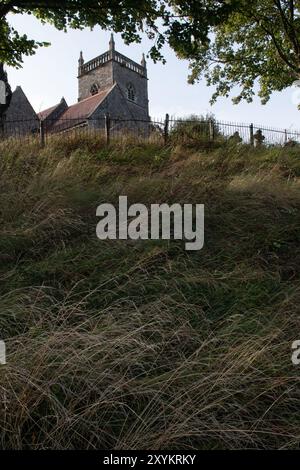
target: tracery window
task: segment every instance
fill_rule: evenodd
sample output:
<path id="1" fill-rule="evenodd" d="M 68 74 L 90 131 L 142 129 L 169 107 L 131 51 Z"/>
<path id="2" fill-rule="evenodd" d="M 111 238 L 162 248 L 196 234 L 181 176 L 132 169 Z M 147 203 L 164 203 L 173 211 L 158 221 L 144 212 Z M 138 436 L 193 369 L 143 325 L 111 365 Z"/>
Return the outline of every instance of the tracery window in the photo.
<path id="1" fill-rule="evenodd" d="M 127 87 L 127 96 L 128 100 L 133 101 L 133 103 L 136 99 L 136 94 L 134 86 L 131 84 L 130 83 Z"/>
<path id="2" fill-rule="evenodd" d="M 99 90 L 99 86 L 97 84 L 93 84 L 90 90 L 91 95 L 95 95 L 97 94 Z"/>

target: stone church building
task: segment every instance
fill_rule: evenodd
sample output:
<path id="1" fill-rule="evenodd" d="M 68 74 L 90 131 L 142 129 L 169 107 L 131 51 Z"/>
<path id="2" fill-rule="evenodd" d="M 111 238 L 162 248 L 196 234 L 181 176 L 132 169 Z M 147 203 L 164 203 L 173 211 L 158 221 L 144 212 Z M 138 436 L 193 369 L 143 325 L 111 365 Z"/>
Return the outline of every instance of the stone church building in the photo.
<path id="1" fill-rule="evenodd" d="M 7 135 L 32 134 L 39 131 L 40 124 L 42 120 L 46 132 L 52 133 L 63 132 L 80 127 L 105 128 L 105 115 L 110 115 L 112 130 L 125 129 L 149 129 L 149 111 L 147 66 L 144 54 L 140 65 L 116 51 L 114 38 L 111 34 L 108 51 L 90 61 L 85 62 L 81 51 L 78 66 L 78 103 L 69 106 L 63 97 L 58 104 L 37 114 L 34 110 L 20 86 L 13 92 L 10 105 L 5 114 L 5 127 Z"/>
<path id="2" fill-rule="evenodd" d="M 78 66 L 78 103 L 68 106 L 64 98 L 56 105 L 39 113 L 39 117 L 44 123 L 46 129 L 51 132 L 64 132 L 75 127 L 88 126 L 92 128 L 103 128 L 105 124 L 105 116 L 109 115 L 111 119 L 112 130 L 125 127 L 142 129 L 147 127 L 150 119 L 149 113 L 147 68 L 144 54 L 140 65 L 116 51 L 114 38 L 111 34 L 108 51 L 92 60 L 85 62 L 81 51 Z"/>

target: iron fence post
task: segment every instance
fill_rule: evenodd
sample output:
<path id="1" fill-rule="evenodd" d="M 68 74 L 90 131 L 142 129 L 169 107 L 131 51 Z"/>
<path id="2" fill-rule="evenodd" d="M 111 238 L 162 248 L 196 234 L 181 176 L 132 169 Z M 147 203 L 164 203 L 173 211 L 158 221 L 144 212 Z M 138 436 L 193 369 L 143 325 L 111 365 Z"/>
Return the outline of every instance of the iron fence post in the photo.
<path id="1" fill-rule="evenodd" d="M 250 130 L 250 145 L 253 146 L 254 146 L 254 127 L 253 123 L 251 123 L 249 128 Z"/>
<path id="2" fill-rule="evenodd" d="M 169 125 L 170 121 L 169 114 L 166 114 L 164 128 L 164 140 L 165 146 L 168 142 L 169 134 Z"/>
<path id="3" fill-rule="evenodd" d="M 214 123 L 212 119 L 210 119 L 209 122 L 209 137 L 211 142 L 214 141 Z"/>
<path id="4" fill-rule="evenodd" d="M 105 116 L 105 128 L 106 140 L 106 144 L 109 145 L 110 143 L 110 138 L 111 122 L 110 115 L 107 113 Z"/>
<path id="5" fill-rule="evenodd" d="M 40 120 L 40 130 L 39 128 L 40 134 L 40 143 L 41 147 L 45 147 L 45 127 L 44 123 L 45 124 L 43 120 Z"/>

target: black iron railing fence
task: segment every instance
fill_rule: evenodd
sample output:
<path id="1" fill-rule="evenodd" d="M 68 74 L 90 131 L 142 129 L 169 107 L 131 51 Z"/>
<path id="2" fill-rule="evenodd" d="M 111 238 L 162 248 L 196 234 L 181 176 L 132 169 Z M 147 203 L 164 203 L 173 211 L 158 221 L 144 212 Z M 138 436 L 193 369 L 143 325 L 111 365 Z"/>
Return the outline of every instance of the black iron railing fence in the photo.
<path id="1" fill-rule="evenodd" d="M 148 120 L 128 119 L 106 115 L 98 118 L 87 118 L 80 116 L 69 119 L 60 118 L 54 121 L 47 119 L 41 121 L 37 119 L 31 120 L 21 119 L 0 122 L 0 141 L 11 142 L 18 140 L 38 140 L 43 147 L 54 136 L 62 135 L 66 137 L 78 134 L 87 136 L 92 135 L 98 138 L 102 138 L 107 145 L 114 139 L 130 138 L 157 141 L 167 144 L 171 142 L 186 143 L 209 143 L 226 141 L 230 140 L 237 143 L 245 143 L 255 146 L 268 145 L 295 145 L 300 144 L 300 131 L 274 128 L 263 125 L 250 124 L 219 121 L 210 117 L 195 117 L 187 119 L 176 119 L 166 115 L 165 119 L 152 119 Z"/>

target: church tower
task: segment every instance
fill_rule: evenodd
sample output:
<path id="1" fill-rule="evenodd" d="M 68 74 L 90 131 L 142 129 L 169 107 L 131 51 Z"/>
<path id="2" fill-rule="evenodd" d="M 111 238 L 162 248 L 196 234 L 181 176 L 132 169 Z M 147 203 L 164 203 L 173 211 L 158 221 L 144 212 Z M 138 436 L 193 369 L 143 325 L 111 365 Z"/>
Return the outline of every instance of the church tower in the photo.
<path id="1" fill-rule="evenodd" d="M 78 80 L 79 92 L 78 101 L 80 102 L 91 96 L 107 90 L 116 85 L 118 86 L 129 110 L 131 116 L 135 116 L 138 119 L 149 119 L 148 89 L 147 66 L 144 54 L 140 65 L 116 51 L 113 33 L 110 39 L 108 51 L 92 60 L 85 62 L 81 51 L 78 66 Z M 116 102 L 115 106 L 116 116 L 118 113 L 118 105 Z"/>

